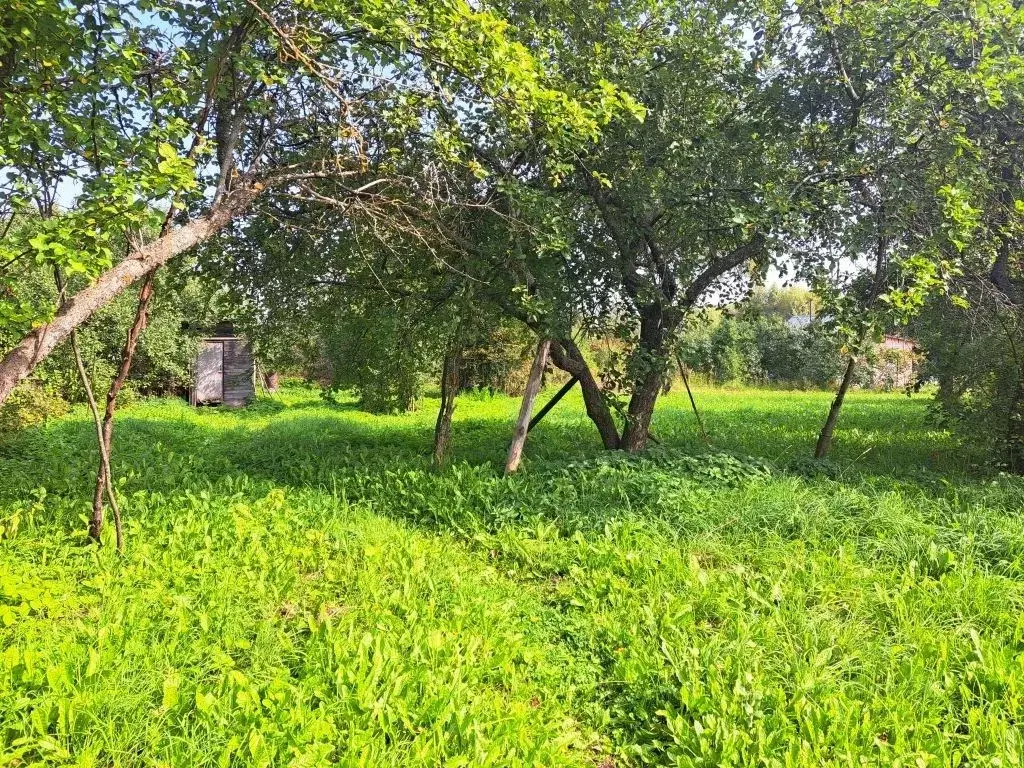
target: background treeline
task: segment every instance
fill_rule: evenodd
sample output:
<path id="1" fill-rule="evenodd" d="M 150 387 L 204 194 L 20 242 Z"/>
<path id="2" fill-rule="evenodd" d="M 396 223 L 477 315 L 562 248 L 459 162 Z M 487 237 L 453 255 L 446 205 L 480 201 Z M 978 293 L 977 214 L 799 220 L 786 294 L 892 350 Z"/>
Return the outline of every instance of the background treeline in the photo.
<path id="1" fill-rule="evenodd" d="M 379 413 L 413 410 L 424 395 L 437 389 L 445 335 L 430 332 L 428 317 L 406 312 L 369 311 L 334 317 L 319 315 L 307 334 L 286 333 L 279 326 L 261 330 L 254 318 L 248 318 L 247 329 L 256 339 L 261 374 L 273 371 L 322 385 L 326 397 L 352 391 L 365 411 Z M 676 357 L 699 383 L 815 388 L 833 388 L 841 377 L 844 360 L 840 344 L 823 324 L 794 329 L 785 320 L 814 308 L 814 297 L 807 289 L 769 287 L 756 289 L 745 303 L 724 310 L 708 309 L 689 323 L 679 339 Z M 189 264 L 162 272 L 157 297 L 125 391 L 129 399 L 141 395 L 184 395 L 192 382 L 197 339 L 224 316 L 245 316 L 245 309 L 192 271 Z M 522 323 L 494 316 L 492 325 L 464 337 L 459 366 L 460 390 L 520 396 L 525 385 L 536 337 Z M 73 405 L 86 402 L 70 346 L 64 345 L 48 358 L 0 410 L 0 429 L 8 431 L 66 411 Z M 122 296 L 98 313 L 79 333 L 79 343 L 95 389 L 102 390 L 114 374 L 136 308 L 133 296 Z M 616 387 L 613 371 L 624 362 L 625 346 L 613 337 L 581 339 L 581 350 L 613 391 Z M 41 269 L 32 276 L 41 301 L 56 300 L 56 286 Z M 873 378 L 866 366 L 856 384 L 870 387 Z M 569 377 L 556 369 L 548 372 L 550 381 L 562 381 Z"/>
<path id="2" fill-rule="evenodd" d="M 125 390 L 128 400 L 141 395 L 185 395 L 191 383 L 197 342 L 203 332 L 225 317 L 241 317 L 243 329 L 256 339 L 260 375 L 274 371 L 321 385 L 327 398 L 351 392 L 365 411 L 390 414 L 415 409 L 424 396 L 437 393 L 449 317 L 368 302 L 361 312 L 315 313 L 306 324 L 264 325 L 238 299 L 195 270 L 194 263 L 182 263 L 160 273 L 158 293 Z M 666 386 L 678 384 L 680 364 L 697 384 L 816 389 L 834 389 L 842 378 L 846 357 L 841 339 L 819 315 L 821 302 L 806 287 L 758 286 L 743 301 L 721 309 L 707 308 L 692 318 L 680 334 L 673 354 L 677 368 L 669 373 Z M 898 383 L 884 376 L 885 358 L 891 357 L 896 366 L 918 365 L 917 379 L 937 382 L 933 420 L 997 455 L 999 448 L 999 423 L 1015 394 L 1017 363 L 1001 307 L 978 286 L 967 307 L 944 298 L 933 300 L 911 327 L 901 332 L 915 337 L 924 354 L 912 355 L 895 350 L 869 350 L 854 377 L 854 387 L 898 388 Z M 524 389 L 536 338 L 524 324 L 491 313 L 481 328 L 463 338 L 460 365 L 460 391 L 519 396 Z M 69 345 L 62 345 L 0 409 L 0 433 L 63 414 L 86 399 Z M 101 392 L 114 375 L 135 310 L 135 296 L 123 295 L 106 307 L 79 331 L 79 342 L 94 388 Z M 613 336 L 582 338 L 580 347 L 611 397 L 619 390 L 616 375 L 628 356 L 627 346 Z M 54 279 L 41 267 L 27 276 L 41 303 L 57 300 Z M 569 377 L 562 371 L 550 368 L 546 381 L 558 384 Z M 787 323 L 795 316 L 804 322 Z"/>
<path id="3" fill-rule="evenodd" d="M 840 344 L 820 325 L 813 324 L 805 328 L 793 328 L 779 315 L 750 315 L 744 312 L 732 314 L 709 312 L 705 323 L 694 323 L 682 334 L 679 344 L 679 360 L 697 375 L 698 380 L 721 385 L 736 384 L 826 389 L 835 386 L 842 376 L 845 362 Z M 866 365 L 861 367 L 856 375 L 855 385 L 864 387 L 872 385 L 872 368 Z"/>
<path id="4" fill-rule="evenodd" d="M 808 288 L 771 286 L 758 287 L 740 304 L 702 310 L 687 323 L 676 342 L 673 368 L 666 373 L 666 387 L 681 379 L 679 366 L 684 366 L 695 382 L 706 385 L 741 385 L 812 389 L 836 388 L 843 374 L 847 356 L 841 341 L 828 321 L 814 316 L 818 302 Z M 427 391 L 437 390 L 445 335 L 432 332 L 424 314 L 383 311 L 370 304 L 359 314 L 348 314 L 321 325 L 326 330 L 278 351 L 267 365 L 322 384 L 327 392 L 353 391 L 364 409 L 373 412 L 397 412 L 412 409 Z M 522 323 L 495 317 L 493 325 L 463 338 L 459 366 L 461 391 L 501 392 L 515 397 L 523 393 L 536 339 Z M 580 349 L 610 395 L 621 391 L 622 370 L 628 362 L 628 345 L 614 336 L 589 335 L 579 338 Z M 893 367 L 904 369 L 918 362 L 915 354 L 868 348 L 854 378 L 854 387 L 899 388 L 897 379 L 886 375 L 886 358 L 892 358 Z M 570 377 L 552 367 L 546 380 L 560 383 Z M 801 323 L 786 322 L 795 316 Z"/>

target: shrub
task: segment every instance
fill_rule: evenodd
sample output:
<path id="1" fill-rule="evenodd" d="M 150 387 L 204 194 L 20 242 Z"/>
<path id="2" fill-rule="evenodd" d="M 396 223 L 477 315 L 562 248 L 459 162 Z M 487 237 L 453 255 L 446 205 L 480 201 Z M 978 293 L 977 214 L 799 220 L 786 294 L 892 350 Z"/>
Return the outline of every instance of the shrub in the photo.
<path id="1" fill-rule="evenodd" d="M 64 415 L 71 409 L 68 402 L 52 389 L 35 381 L 29 381 L 17 388 L 0 407 L 0 434 L 15 432 L 25 427 Z"/>
<path id="2" fill-rule="evenodd" d="M 759 379 L 761 375 L 761 358 L 753 328 L 749 323 L 730 317 L 724 317 L 710 337 L 710 347 L 713 376 L 718 383 L 740 382 Z"/>
<path id="3" fill-rule="evenodd" d="M 480 389 L 517 396 L 524 391 L 537 338 L 525 326 L 505 320 L 481 331 L 468 341 L 462 353 L 462 365 L 459 372 L 463 390 Z"/>
<path id="4" fill-rule="evenodd" d="M 1020 359 L 1024 346 L 1024 320 L 1020 311 L 987 284 L 979 283 L 967 287 L 968 306 L 958 306 L 946 299 L 936 299 L 923 312 L 915 328 L 919 341 L 927 351 L 927 361 L 921 378 L 935 378 L 939 384 L 932 416 L 938 423 L 955 431 L 964 442 L 980 447 L 993 463 L 1024 471 L 1024 362 Z"/>
<path id="5" fill-rule="evenodd" d="M 877 358 L 873 367 L 873 376 L 872 387 L 886 391 L 892 391 L 904 388 L 913 381 L 908 379 L 916 364 L 918 356 L 912 351 L 900 349 L 880 349 L 877 354 Z"/>
<path id="6" fill-rule="evenodd" d="M 677 347 L 680 360 L 702 378 L 718 384 L 732 383 L 782 385 L 830 389 L 838 385 L 848 359 L 837 341 L 823 328 L 816 324 L 804 329 L 790 327 L 778 314 L 753 315 L 749 313 L 719 318 L 712 312 L 706 317 L 691 324 L 682 335 Z M 864 362 L 856 368 L 854 384 L 861 387 L 871 387 L 876 377 L 876 360 L 874 352 L 869 352 Z"/>
<path id="7" fill-rule="evenodd" d="M 372 413 L 394 413 L 414 410 L 430 375 L 438 365 L 440 354 L 437 340 L 428 338 L 411 326 L 403 312 L 350 314 L 336 322 L 322 335 L 324 355 L 330 365 L 330 390 L 352 390 L 358 398 L 361 408 Z"/>

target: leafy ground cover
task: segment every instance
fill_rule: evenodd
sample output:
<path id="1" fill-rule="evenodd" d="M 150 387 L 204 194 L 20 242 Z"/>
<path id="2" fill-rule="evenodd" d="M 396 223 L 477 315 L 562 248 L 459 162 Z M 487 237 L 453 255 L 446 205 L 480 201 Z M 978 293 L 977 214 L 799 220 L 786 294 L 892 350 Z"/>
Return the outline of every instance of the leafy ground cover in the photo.
<path id="1" fill-rule="evenodd" d="M 242 411 L 194 410 L 176 401 L 142 401 L 120 418 L 116 468 L 127 518 L 127 554 L 85 546 L 85 517 L 94 462 L 90 425 L 82 412 L 21 433 L 0 447 L 0 765 L 299 765 L 420 766 L 1019 765 L 1024 756 L 1024 485 L 1019 479 L 971 473 L 970 459 L 925 422 L 925 398 L 859 393 L 849 399 L 830 464 L 806 461 L 828 394 L 743 391 L 700 392 L 713 446 L 699 442 L 684 394 L 665 397 L 653 426 L 661 445 L 640 459 L 602 453 L 578 400 L 567 398 L 531 436 L 523 473 L 505 480 L 499 470 L 517 403 L 504 398 L 462 398 L 456 412 L 455 464 L 440 474 L 427 466 L 434 403 L 403 417 L 371 417 L 300 388 Z"/>

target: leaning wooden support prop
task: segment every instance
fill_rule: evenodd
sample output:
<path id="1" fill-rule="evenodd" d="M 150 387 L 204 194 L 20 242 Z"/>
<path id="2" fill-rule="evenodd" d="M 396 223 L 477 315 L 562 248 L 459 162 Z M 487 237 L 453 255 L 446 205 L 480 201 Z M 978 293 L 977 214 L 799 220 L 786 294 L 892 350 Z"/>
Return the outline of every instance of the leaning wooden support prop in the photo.
<path id="1" fill-rule="evenodd" d="M 691 406 L 692 410 L 695 416 L 702 439 L 707 444 L 711 444 L 704 425 L 703 420 L 698 410 L 690 385 L 688 371 L 677 355 L 676 360 Z"/>
<path id="2" fill-rule="evenodd" d="M 530 421 L 527 430 L 528 432 L 533 430 L 540 422 L 579 381 L 577 377 L 573 376 L 541 409 Z"/>
<path id="3" fill-rule="evenodd" d="M 550 345 L 550 339 L 542 339 L 538 344 L 537 351 L 532 365 L 508 455 L 505 470 L 506 476 L 516 471 L 520 463 L 529 428 L 530 418 L 535 400 L 539 392 Z"/>

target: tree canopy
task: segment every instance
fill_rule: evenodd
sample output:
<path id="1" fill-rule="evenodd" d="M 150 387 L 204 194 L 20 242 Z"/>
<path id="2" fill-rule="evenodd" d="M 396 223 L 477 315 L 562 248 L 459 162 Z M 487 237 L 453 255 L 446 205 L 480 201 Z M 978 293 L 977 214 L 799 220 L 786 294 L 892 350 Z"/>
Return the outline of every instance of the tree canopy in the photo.
<path id="1" fill-rule="evenodd" d="M 589 90 L 561 88 L 543 61 L 513 39 L 502 18 L 464 2 L 291 2 L 265 7 L 255 0 L 199 5 L 190 2 L 113 4 L 14 2 L 3 11 L 0 165 L 8 178 L 0 193 L 0 207 L 8 220 L 31 208 L 62 214 L 25 242 L 11 229 L 3 239 L 1 259 L 9 277 L 25 259 L 50 264 L 93 281 L 61 307 L 31 307 L 7 278 L 1 310 L 6 323 L 21 323 L 29 334 L 0 364 L 0 398 L 75 327 L 129 284 L 243 216 L 258 197 L 269 192 L 308 200 L 359 201 L 386 215 L 393 200 L 435 193 L 439 170 L 466 163 L 464 131 L 482 115 L 492 115 L 513 131 L 526 127 L 554 153 L 596 137 L 602 124 L 633 100 L 606 81 Z M 435 161 L 410 173 L 402 159 L 409 146 L 424 147 Z M 147 243 L 137 234 L 165 209 L 167 225 L 159 238 Z M 123 232 L 135 238 L 128 256 L 112 252 L 110 240 Z"/>

